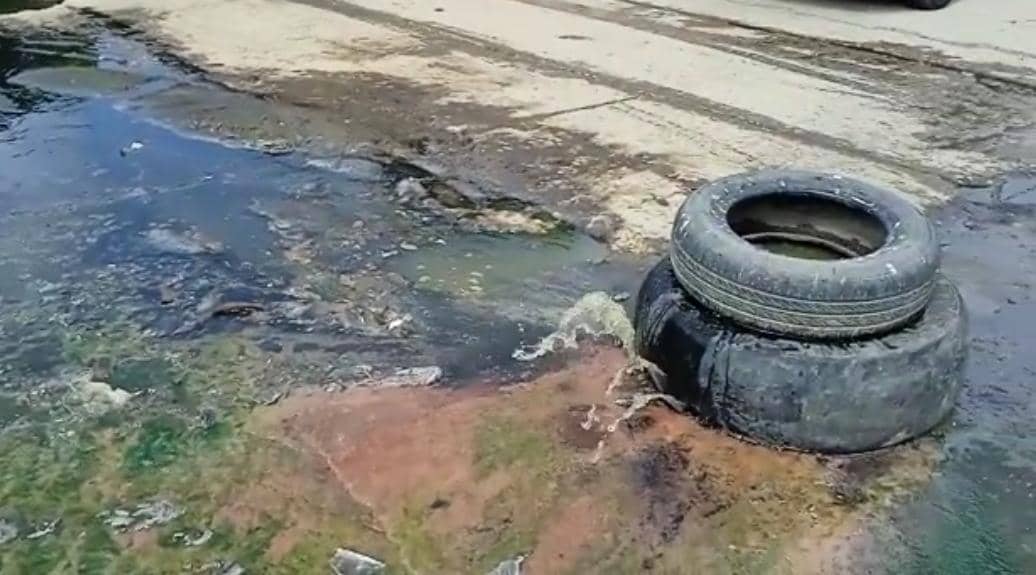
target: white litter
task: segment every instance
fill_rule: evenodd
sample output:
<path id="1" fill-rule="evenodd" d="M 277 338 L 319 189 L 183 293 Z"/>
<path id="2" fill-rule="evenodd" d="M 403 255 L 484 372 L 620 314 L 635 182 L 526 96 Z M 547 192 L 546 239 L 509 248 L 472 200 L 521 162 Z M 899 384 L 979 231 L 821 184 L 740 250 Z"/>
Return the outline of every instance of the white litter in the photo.
<path id="1" fill-rule="evenodd" d="M 384 572 L 386 564 L 373 558 L 347 549 L 338 548 L 330 561 L 330 565 L 334 575 L 378 575 Z"/>
<path id="2" fill-rule="evenodd" d="M 438 366 L 427 366 L 402 369 L 397 370 L 394 374 L 383 378 L 372 377 L 359 381 L 354 385 L 358 387 L 396 388 L 407 387 L 421 387 L 431 385 L 441 379 L 444 371 Z"/>
<path id="3" fill-rule="evenodd" d="M 519 556 L 514 559 L 506 560 L 501 563 L 489 573 L 486 575 L 520 575 L 520 571 L 521 565 L 525 559 L 524 556 Z"/>

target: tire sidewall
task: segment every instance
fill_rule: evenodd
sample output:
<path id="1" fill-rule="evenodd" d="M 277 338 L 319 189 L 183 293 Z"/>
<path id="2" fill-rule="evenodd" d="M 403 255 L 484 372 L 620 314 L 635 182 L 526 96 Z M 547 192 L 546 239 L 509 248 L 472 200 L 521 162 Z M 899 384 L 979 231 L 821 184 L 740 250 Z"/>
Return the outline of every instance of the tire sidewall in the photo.
<path id="1" fill-rule="evenodd" d="M 934 228 L 917 207 L 892 193 L 850 178 L 806 172 L 770 170 L 724 178 L 706 186 L 688 197 L 678 213 L 672 236 L 672 257 L 678 261 L 692 260 L 709 271 L 747 288 L 775 296 L 823 302 L 849 302 L 879 300 L 920 289 L 931 282 L 939 266 L 940 258 Z M 805 192 L 865 210 L 881 220 L 889 234 L 885 245 L 866 256 L 834 261 L 806 260 L 772 253 L 755 247 L 736 234 L 726 220 L 730 207 L 743 200 L 783 189 Z"/>

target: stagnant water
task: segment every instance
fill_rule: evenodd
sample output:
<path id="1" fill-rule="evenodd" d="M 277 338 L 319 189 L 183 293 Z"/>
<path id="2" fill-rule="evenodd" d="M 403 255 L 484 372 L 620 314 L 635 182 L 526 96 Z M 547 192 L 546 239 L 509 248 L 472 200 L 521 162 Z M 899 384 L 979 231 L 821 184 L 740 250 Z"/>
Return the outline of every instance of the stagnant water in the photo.
<path id="1" fill-rule="evenodd" d="M 242 405 L 269 403 L 300 381 L 341 386 L 372 370 L 439 366 L 447 383 L 480 377 L 511 378 L 529 368 L 510 359 L 513 350 L 542 336 L 559 313 L 586 291 L 633 292 L 644 264 L 622 262 L 595 242 L 562 226 L 538 235 L 490 232 L 434 202 L 407 203 L 396 188 L 413 170 L 358 158 L 314 158 L 281 149 L 256 150 L 198 137 L 156 111 L 151 99 L 184 86 L 217 91 L 123 38 L 100 29 L 86 34 L 0 38 L 0 439 L 0 573 L 45 573 L 75 565 L 83 573 L 145 572 L 132 551 L 147 540 L 113 543 L 111 529 L 169 520 L 158 563 L 188 548 L 199 572 L 228 573 L 237 564 L 261 568 L 271 535 L 260 526 L 245 536 L 196 530 L 205 501 L 180 502 L 174 519 L 153 501 L 172 485 L 161 475 L 175 460 L 233 436 L 242 423 L 233 416 Z M 1020 175 L 998 189 L 971 191 L 937 215 L 946 245 L 946 274 L 959 283 L 971 310 L 973 342 L 967 389 L 943 443 L 945 458 L 929 487 L 894 512 L 894 521 L 872 534 L 877 543 L 860 562 L 863 571 L 921 574 L 1036 573 L 1036 458 L 1034 404 L 1036 309 L 1030 282 L 1036 275 L 1036 224 L 1032 181 Z"/>
<path id="2" fill-rule="evenodd" d="M 403 181 L 435 184 L 419 167 L 355 157 L 313 158 L 281 149 L 252 149 L 179 130 L 175 120 L 150 111 L 161 96 L 188 87 L 196 103 L 219 90 L 149 55 L 141 46 L 100 29 L 82 34 L 54 33 L 0 38 L 0 424 L 0 573 L 43 573 L 76 565 L 83 572 L 142 572 L 155 567 L 113 557 L 110 524 L 111 502 L 78 501 L 81 484 L 96 481 L 98 432 L 136 446 L 120 458 L 130 480 L 115 489 L 125 501 L 140 486 L 139 497 L 150 498 L 147 469 L 162 470 L 195 442 L 218 441 L 233 423 L 239 406 L 271 402 L 302 382 L 335 388 L 402 369 L 437 370 L 444 384 L 510 379 L 537 367 L 512 360 L 513 351 L 546 335 L 561 312 L 591 288 L 619 293 L 635 290 L 639 266 L 610 257 L 606 248 L 558 221 L 533 234 L 486 228 L 476 221 L 486 211 L 451 209 L 427 198 L 405 198 Z M 262 564 L 262 553 L 249 552 L 249 537 L 227 539 L 193 555 L 211 557 L 212 572 Z M 517 201 L 484 209 L 524 210 Z"/>

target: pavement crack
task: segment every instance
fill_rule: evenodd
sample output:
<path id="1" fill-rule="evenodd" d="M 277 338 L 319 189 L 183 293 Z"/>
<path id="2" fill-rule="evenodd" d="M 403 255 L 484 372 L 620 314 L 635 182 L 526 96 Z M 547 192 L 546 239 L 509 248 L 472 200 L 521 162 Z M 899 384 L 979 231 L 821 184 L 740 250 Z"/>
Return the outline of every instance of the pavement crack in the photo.
<path id="1" fill-rule="evenodd" d="M 633 95 L 592 104 L 574 107 L 545 113 L 520 116 L 521 121 L 538 121 L 561 116 L 573 113 L 607 107 L 628 102 L 639 99 L 640 95 Z"/>

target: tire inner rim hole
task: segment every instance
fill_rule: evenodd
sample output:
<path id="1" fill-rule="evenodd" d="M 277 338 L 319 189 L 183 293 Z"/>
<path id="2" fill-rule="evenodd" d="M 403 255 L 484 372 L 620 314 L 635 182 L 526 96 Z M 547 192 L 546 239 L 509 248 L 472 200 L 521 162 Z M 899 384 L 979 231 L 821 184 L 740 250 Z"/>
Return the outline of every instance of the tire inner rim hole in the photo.
<path id="1" fill-rule="evenodd" d="M 752 197 L 735 203 L 727 212 L 727 223 L 736 234 L 756 247 L 777 254 L 801 259 L 820 260 L 840 260 L 863 256 L 878 250 L 886 243 L 888 232 L 879 218 L 861 207 L 851 206 L 819 194 L 802 192 L 776 192 Z"/>

